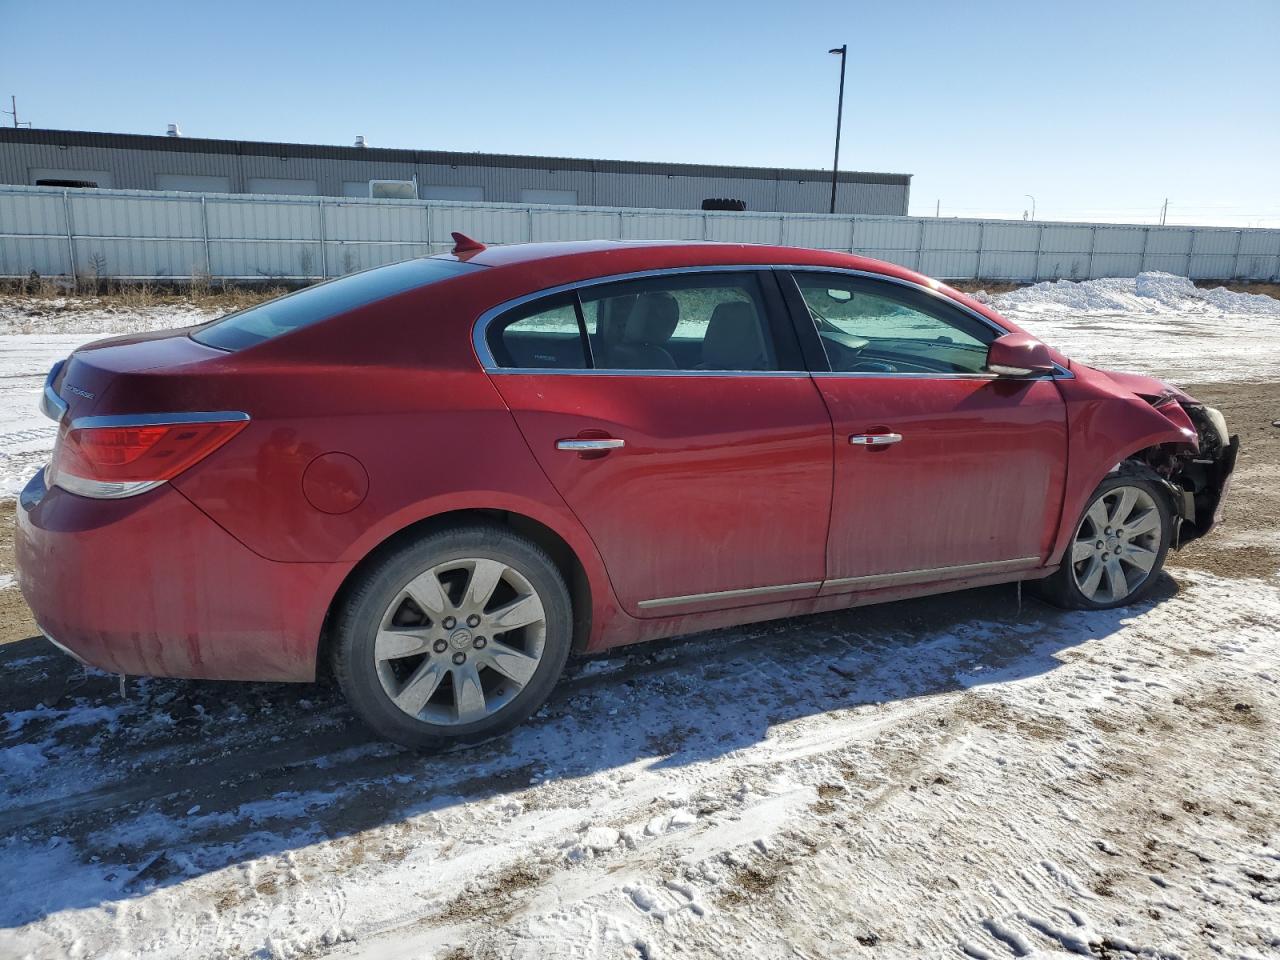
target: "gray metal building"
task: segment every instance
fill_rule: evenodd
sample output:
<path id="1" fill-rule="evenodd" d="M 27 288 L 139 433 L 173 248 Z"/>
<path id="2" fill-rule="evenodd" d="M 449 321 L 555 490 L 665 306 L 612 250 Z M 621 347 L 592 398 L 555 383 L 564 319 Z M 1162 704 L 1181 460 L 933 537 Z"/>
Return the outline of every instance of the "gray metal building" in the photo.
<path id="1" fill-rule="evenodd" d="M 246 194 L 369 197 L 369 180 L 417 180 L 419 199 L 698 210 L 705 198 L 731 198 L 745 201 L 748 211 L 828 213 L 830 190 L 830 171 L 523 156 L 367 147 L 274 143 L 0 127 L 0 183 L 22 185 L 71 181 L 103 188 Z M 839 213 L 904 216 L 908 208 L 910 174 L 840 172 L 836 206 Z"/>

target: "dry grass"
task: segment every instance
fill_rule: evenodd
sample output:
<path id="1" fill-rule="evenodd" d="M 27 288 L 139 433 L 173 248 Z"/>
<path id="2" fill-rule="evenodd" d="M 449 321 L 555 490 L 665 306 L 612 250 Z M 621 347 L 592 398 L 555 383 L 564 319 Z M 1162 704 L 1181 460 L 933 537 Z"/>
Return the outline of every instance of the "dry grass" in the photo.
<path id="1" fill-rule="evenodd" d="M 296 288 L 278 284 L 241 284 L 210 280 L 207 276 L 196 275 L 188 282 L 130 282 L 84 278 L 73 281 L 66 278 L 35 277 L 22 280 L 0 281 L 0 293 L 9 293 L 37 300 L 61 300 L 72 298 L 90 301 L 93 306 L 135 309 L 159 306 L 181 305 L 228 311 L 241 309 L 282 295 Z"/>
<path id="2" fill-rule="evenodd" d="M 1230 291 L 1236 292 L 1271 296 L 1280 300 L 1280 283 L 1221 281 L 1198 281 L 1194 281 L 1196 288 L 1211 289 L 1223 287 Z"/>

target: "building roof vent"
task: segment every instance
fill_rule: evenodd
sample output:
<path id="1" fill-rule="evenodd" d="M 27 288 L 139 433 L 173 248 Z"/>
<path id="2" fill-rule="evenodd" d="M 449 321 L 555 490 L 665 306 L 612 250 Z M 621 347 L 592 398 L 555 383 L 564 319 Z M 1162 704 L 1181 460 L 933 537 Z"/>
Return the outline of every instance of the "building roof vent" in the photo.
<path id="1" fill-rule="evenodd" d="M 167 129 L 167 136 L 172 137 L 181 137 L 182 134 L 178 123 L 169 123 Z"/>
<path id="2" fill-rule="evenodd" d="M 367 146 L 364 135 L 357 135 L 355 138 L 354 146 L 359 148 L 363 148 Z"/>

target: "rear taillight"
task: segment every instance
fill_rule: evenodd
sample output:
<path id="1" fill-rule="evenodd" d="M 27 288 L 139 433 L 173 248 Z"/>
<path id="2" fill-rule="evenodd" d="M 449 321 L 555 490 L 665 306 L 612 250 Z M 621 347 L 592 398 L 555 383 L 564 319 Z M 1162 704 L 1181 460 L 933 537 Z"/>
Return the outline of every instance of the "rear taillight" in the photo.
<path id="1" fill-rule="evenodd" d="M 87 417 L 67 423 L 61 430 L 47 474 L 47 483 L 81 496 L 110 499 L 134 496 L 170 480 L 222 446 L 248 424 L 247 415 L 229 412 L 128 417 Z"/>

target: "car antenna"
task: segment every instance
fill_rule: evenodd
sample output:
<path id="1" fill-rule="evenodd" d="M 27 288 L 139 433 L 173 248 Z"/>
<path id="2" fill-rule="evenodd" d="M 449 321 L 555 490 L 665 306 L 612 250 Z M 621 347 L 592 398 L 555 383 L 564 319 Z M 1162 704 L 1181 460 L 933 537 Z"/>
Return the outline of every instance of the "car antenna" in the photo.
<path id="1" fill-rule="evenodd" d="M 455 246 L 451 252 L 455 255 L 466 253 L 477 253 L 487 249 L 485 244 L 471 238 L 460 232 L 455 231 L 450 234 L 455 242 Z"/>

